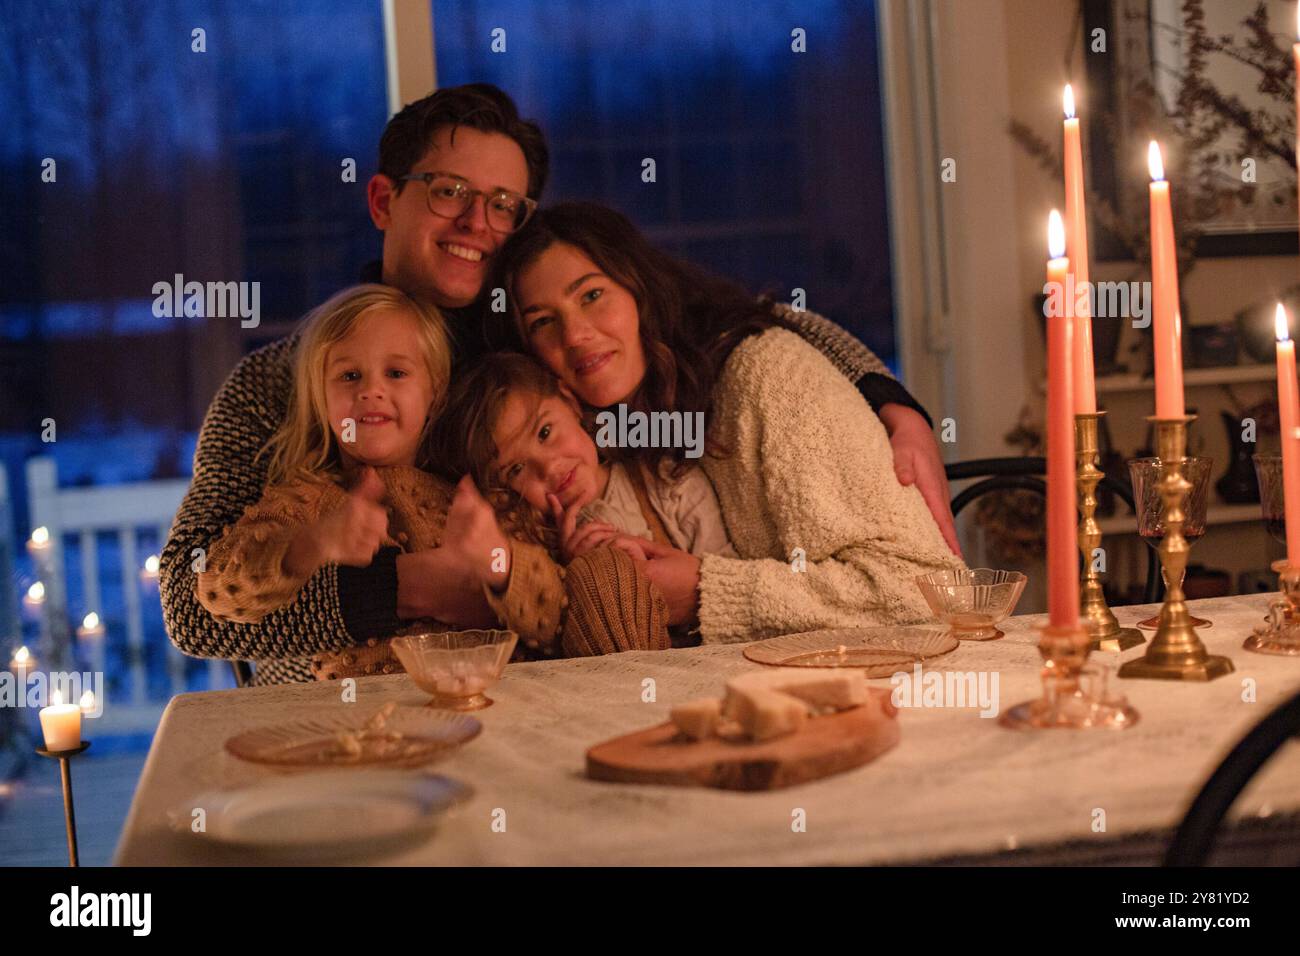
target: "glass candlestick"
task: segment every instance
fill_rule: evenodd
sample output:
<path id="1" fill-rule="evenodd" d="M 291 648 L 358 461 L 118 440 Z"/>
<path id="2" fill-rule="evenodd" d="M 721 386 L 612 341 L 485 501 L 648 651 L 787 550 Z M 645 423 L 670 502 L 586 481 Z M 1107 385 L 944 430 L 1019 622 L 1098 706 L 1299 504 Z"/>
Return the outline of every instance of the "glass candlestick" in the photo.
<path id="1" fill-rule="evenodd" d="M 1076 626 L 1044 626 L 1038 648 L 1045 662 L 1042 671 L 1043 697 L 1011 707 L 999 720 L 1002 726 L 1014 729 L 1085 728 L 1125 729 L 1136 724 L 1139 716 L 1121 694 L 1111 694 L 1107 687 L 1108 669 L 1085 663 L 1092 647 L 1087 629 L 1081 623 Z"/>
<path id="2" fill-rule="evenodd" d="M 1300 566 L 1290 564 L 1289 560 L 1284 558 L 1272 563 L 1271 567 L 1279 575 L 1280 597 L 1270 603 L 1265 625 L 1256 629 L 1243 643 L 1243 648 L 1251 652 L 1288 656 L 1300 655 Z"/>

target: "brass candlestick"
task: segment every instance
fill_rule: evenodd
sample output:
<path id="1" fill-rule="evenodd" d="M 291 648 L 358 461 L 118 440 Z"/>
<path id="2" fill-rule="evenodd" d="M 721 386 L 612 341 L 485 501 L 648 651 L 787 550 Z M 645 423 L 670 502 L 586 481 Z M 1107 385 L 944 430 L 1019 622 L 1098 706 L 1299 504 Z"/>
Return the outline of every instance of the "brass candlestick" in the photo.
<path id="1" fill-rule="evenodd" d="M 1244 648 L 1252 652 L 1288 656 L 1300 655 L 1300 566 L 1292 565 L 1285 557 L 1272 563 L 1271 567 L 1279 575 L 1280 597 L 1269 604 L 1268 624 L 1255 630 L 1243 643 Z"/>
<path id="2" fill-rule="evenodd" d="M 69 856 L 69 867 L 79 867 L 79 859 L 73 798 L 71 770 L 70 759 L 85 752 L 91 744 L 87 741 L 82 741 L 77 748 L 64 751 L 50 751 L 44 748 L 37 748 L 36 753 L 44 757 L 58 760 L 60 764 L 63 800 L 65 812 L 65 825 Z"/>
<path id="3" fill-rule="evenodd" d="M 1081 517 L 1078 533 L 1079 546 L 1084 558 L 1080 594 L 1083 625 L 1089 636 L 1092 650 L 1120 652 L 1143 643 L 1145 638 L 1136 628 L 1122 628 L 1105 600 L 1100 574 L 1094 566 L 1094 556 L 1103 536 L 1095 517 L 1097 503 L 1096 488 L 1104 474 L 1095 466 L 1098 459 L 1098 420 L 1107 413 L 1100 411 L 1093 413 L 1079 413 L 1075 415 L 1075 442 L 1077 465 L 1077 480 Z"/>
<path id="4" fill-rule="evenodd" d="M 1149 417 L 1156 430 L 1158 456 L 1161 462 L 1160 494 L 1163 501 L 1164 536 L 1158 549 L 1167 588 L 1159 619 L 1159 625 L 1145 655 L 1120 667 L 1120 678 L 1139 678 L 1208 681 L 1232 672 L 1234 668 L 1229 657 L 1209 654 L 1192 625 L 1182 586 L 1183 576 L 1191 547 L 1181 532 L 1185 517 L 1182 507 L 1192 485 L 1183 474 L 1187 426 L 1196 416 L 1169 418 Z"/>

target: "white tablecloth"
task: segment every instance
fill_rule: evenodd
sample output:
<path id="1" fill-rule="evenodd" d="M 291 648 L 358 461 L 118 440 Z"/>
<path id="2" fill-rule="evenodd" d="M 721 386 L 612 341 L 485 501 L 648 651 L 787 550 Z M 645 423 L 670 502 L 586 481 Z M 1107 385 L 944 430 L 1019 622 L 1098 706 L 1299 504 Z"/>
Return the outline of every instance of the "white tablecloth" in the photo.
<path id="1" fill-rule="evenodd" d="M 1215 623 L 1200 633 L 1212 652 L 1230 655 L 1237 672 L 1208 684 L 1129 680 L 1117 682 L 1142 715 L 1137 727 L 1124 731 L 1009 731 L 971 708 L 904 709 L 901 744 L 880 759 L 857 770 L 784 790 L 756 793 L 594 782 L 584 776 L 584 751 L 594 743 L 666 720 L 672 704 L 722 692 L 726 678 L 759 667 L 743 658 L 740 645 L 622 654 L 609 657 L 511 665 L 491 693 L 497 704 L 474 714 L 485 725 L 481 735 L 429 770 L 470 783 L 476 792 L 432 837 L 376 862 L 419 865 L 532 864 L 848 864 L 902 862 L 1080 840 L 1104 841 L 1177 824 L 1191 799 L 1229 748 L 1272 708 L 1300 688 L 1300 659 L 1245 653 L 1240 642 L 1262 617 L 1269 595 L 1194 601 L 1195 612 Z M 321 683 L 179 695 L 166 709 L 139 783 L 114 861 L 123 865 L 255 863 L 257 859 L 218 852 L 168 828 L 166 811 L 202 790 L 254 782 L 277 773 L 225 754 L 222 743 L 237 732 L 355 705 L 341 703 L 339 684 Z M 932 662 L 933 669 L 998 673 L 1002 709 L 1040 694 L 1036 644 L 1043 616 L 1023 616 L 1004 622 L 1004 640 L 968 644 Z M 1234 817 L 1288 813 L 1300 809 L 1300 750 L 1292 743 L 1276 756 L 1236 804 Z M 359 680 L 358 704 L 422 703 L 427 699 L 404 675 Z M 1131 624 L 1153 612 L 1149 606 L 1116 609 L 1122 623 Z M 1093 657 L 1112 665 L 1143 653 L 1144 647 Z M 642 701 L 645 679 L 654 679 L 655 702 Z"/>

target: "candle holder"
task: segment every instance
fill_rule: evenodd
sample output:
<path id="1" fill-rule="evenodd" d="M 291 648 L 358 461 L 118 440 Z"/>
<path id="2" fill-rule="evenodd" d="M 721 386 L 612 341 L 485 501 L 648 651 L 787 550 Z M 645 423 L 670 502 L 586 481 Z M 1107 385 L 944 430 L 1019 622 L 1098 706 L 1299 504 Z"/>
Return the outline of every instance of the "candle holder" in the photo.
<path id="1" fill-rule="evenodd" d="M 1284 558 L 1272 563 L 1271 567 L 1279 576 L 1280 598 L 1270 602 L 1267 623 L 1254 631 L 1243 643 L 1243 648 L 1251 652 L 1288 656 L 1300 655 L 1300 566 L 1291 564 Z"/>
<path id="2" fill-rule="evenodd" d="M 43 748 L 37 748 L 36 753 L 44 757 L 58 760 L 60 764 L 69 856 L 69 865 L 74 868 L 79 866 L 70 760 L 84 752 L 90 747 L 90 741 L 82 741 L 78 748 L 62 751 L 50 751 Z"/>
<path id="3" fill-rule="evenodd" d="M 1122 628 L 1106 602 L 1099 572 L 1094 567 L 1093 556 L 1102 539 L 1101 529 L 1095 518 L 1097 503 L 1096 488 L 1103 475 L 1096 465 L 1098 457 L 1098 421 L 1106 412 L 1100 411 L 1093 413 L 1076 413 L 1075 418 L 1075 441 L 1077 464 L 1077 480 L 1081 517 L 1078 533 L 1078 541 L 1084 559 L 1080 590 L 1081 614 L 1093 651 L 1119 652 L 1144 643 L 1145 638 L 1136 628 Z"/>
<path id="4" fill-rule="evenodd" d="M 1158 549 L 1167 587 L 1165 599 L 1160 611 L 1158 627 L 1145 655 L 1121 666 L 1118 676 L 1126 678 L 1209 681 L 1233 672 L 1233 664 L 1227 656 L 1210 655 L 1196 633 L 1186 603 L 1182 585 L 1191 546 L 1182 533 L 1185 516 L 1183 505 L 1193 486 L 1184 475 L 1184 464 L 1187 426 L 1196 416 L 1184 416 L 1172 418 L 1147 417 L 1156 430 L 1158 456 L 1161 461 L 1160 495 L 1163 501 L 1164 536 Z"/>
<path id="5" fill-rule="evenodd" d="M 1086 660 L 1091 650 L 1091 639 L 1085 625 L 1055 626 L 1049 624 L 1042 628 L 1038 649 L 1044 660 L 1042 672 L 1043 697 L 1014 706 L 1006 711 L 999 720 L 1002 726 L 1014 729 L 1085 728 L 1125 729 L 1136 724 L 1139 716 L 1122 695 L 1111 695 L 1107 689 L 1107 670 L 1097 666 L 1086 666 Z"/>
<path id="6" fill-rule="evenodd" d="M 1130 459 L 1128 463 L 1134 498 L 1134 505 L 1138 533 L 1144 542 L 1157 553 L 1167 530 L 1164 522 L 1165 506 L 1162 493 L 1164 476 L 1163 460 L 1156 456 Z M 1183 456 L 1181 474 L 1191 487 L 1179 506 L 1183 516 L 1181 532 L 1190 549 L 1206 531 L 1208 518 L 1208 504 L 1213 463 L 1209 457 Z M 1155 631 L 1160 626 L 1159 610 L 1150 617 L 1135 624 L 1137 628 Z M 1213 626 L 1210 620 L 1192 616 L 1189 623 L 1198 630 Z"/>

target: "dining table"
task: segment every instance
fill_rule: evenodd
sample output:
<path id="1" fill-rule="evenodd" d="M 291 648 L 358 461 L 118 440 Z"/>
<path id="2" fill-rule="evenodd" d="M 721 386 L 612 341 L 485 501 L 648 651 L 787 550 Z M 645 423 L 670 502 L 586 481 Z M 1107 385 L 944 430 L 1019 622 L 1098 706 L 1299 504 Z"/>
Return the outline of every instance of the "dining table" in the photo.
<path id="1" fill-rule="evenodd" d="M 1093 652 L 1088 661 L 1111 669 L 1110 682 L 1137 709 L 1138 721 L 1128 729 L 1008 729 L 992 714 L 1042 694 L 1039 632 L 1046 615 L 1016 615 L 1002 622 L 1002 639 L 962 643 L 953 651 L 923 662 L 924 670 L 983 675 L 994 707 L 917 698 L 899 710 L 900 740 L 894 748 L 858 768 L 777 790 L 735 791 L 703 787 L 597 781 L 586 776 L 585 752 L 595 744 L 664 722 L 675 704 L 723 693 L 727 680 L 763 666 L 746 659 L 742 643 L 510 664 L 488 692 L 495 703 L 474 713 L 482 732 L 435 763 L 408 773 L 442 775 L 467 786 L 470 795 L 418 839 L 355 862 L 388 865 L 865 865 L 984 862 L 1159 862 L 1160 853 L 1198 791 L 1235 744 L 1270 711 L 1300 689 L 1300 658 L 1245 652 L 1241 642 L 1263 619 L 1273 594 L 1256 594 L 1188 602 L 1193 613 L 1213 623 L 1198 632 L 1211 653 L 1231 657 L 1234 672 L 1209 682 L 1117 678 L 1118 664 L 1144 654 L 1149 642 L 1122 652 Z M 336 713 L 339 707 L 423 706 L 429 698 L 404 674 L 359 678 L 351 702 L 335 681 L 177 694 L 165 710 L 136 788 L 113 862 L 121 866 L 246 865 L 271 862 L 256 851 L 216 846 L 174 823 L 175 813 L 200 792 L 253 785 L 286 772 L 235 757 L 223 745 L 245 731 Z M 1296 846 L 1300 808 L 1300 749 L 1293 741 L 1278 752 L 1237 799 L 1224 828 L 1226 834 L 1266 831 L 1265 844 Z M 1148 605 L 1114 608 L 1122 625 L 1130 627 L 1159 608 Z M 891 690 L 895 677 L 871 680 L 871 685 Z"/>

